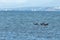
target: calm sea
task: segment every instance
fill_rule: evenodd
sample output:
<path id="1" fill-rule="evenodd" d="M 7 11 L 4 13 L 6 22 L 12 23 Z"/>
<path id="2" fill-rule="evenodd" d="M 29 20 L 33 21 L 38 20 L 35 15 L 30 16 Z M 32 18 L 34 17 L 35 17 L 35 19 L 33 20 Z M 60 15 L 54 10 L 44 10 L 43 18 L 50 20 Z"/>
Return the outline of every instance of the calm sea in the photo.
<path id="1" fill-rule="evenodd" d="M 60 40 L 60 12 L 58 11 L 49 11 L 51 12 L 47 11 L 37 11 L 33 12 L 29 11 L 10 11 L 4 12 L 6 11 L 0 11 L 0 40 Z M 41 23 L 45 23 L 46 24 L 47 23 L 49 25 L 45 25 Z M 41 26 L 41 24 L 42 24 L 42 25 Z"/>

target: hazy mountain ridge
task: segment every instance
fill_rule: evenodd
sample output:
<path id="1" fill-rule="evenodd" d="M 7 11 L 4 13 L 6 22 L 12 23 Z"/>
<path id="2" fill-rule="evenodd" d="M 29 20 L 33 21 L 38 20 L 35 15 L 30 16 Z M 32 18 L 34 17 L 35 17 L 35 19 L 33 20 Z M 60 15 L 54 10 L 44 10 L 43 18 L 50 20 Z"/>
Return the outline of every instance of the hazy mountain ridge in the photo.
<path id="1" fill-rule="evenodd" d="M 10 8 L 6 9 L 8 8 L 2 9 L 0 9 L 0 11 L 60 11 L 60 7 L 23 7 L 21 8 Z"/>

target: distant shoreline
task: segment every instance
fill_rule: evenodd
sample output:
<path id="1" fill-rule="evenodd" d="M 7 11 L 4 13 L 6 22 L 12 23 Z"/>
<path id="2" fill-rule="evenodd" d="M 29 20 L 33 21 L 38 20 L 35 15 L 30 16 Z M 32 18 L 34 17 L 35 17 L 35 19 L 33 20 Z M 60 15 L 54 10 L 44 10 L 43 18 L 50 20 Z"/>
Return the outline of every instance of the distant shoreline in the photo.
<path id="1" fill-rule="evenodd" d="M 60 11 L 0 11 L 1 12 L 60 12 Z"/>

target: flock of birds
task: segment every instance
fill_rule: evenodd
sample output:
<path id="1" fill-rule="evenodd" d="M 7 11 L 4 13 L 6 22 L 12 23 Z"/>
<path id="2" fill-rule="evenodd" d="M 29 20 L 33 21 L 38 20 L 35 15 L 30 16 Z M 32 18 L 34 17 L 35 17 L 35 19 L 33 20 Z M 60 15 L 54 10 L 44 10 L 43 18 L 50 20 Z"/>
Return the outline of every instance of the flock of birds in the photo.
<path id="1" fill-rule="evenodd" d="M 39 23 L 34 23 L 34 25 L 37 25 L 48 26 L 48 23 L 43 23 L 37 24 Z"/>

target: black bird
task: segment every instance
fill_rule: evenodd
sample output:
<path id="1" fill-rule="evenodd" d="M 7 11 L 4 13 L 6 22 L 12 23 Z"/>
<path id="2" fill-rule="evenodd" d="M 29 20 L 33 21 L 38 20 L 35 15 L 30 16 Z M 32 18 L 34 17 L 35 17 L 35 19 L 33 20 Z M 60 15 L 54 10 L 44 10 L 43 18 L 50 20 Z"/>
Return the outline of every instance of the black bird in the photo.
<path id="1" fill-rule="evenodd" d="M 35 25 L 40 25 L 37 23 L 32 23 Z"/>
<path id="2" fill-rule="evenodd" d="M 49 25 L 47 24 L 49 23 L 40 23 L 40 25 L 45 26 Z"/>

